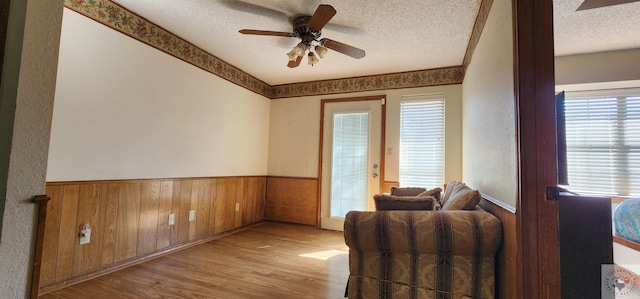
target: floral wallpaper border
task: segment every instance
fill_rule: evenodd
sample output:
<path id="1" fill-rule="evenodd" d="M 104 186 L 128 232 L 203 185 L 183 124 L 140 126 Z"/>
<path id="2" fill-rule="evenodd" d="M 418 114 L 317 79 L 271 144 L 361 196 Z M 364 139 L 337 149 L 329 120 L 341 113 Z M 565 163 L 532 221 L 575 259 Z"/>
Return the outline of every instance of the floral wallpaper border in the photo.
<path id="1" fill-rule="evenodd" d="M 135 39 L 242 87 L 271 99 L 368 91 L 459 84 L 464 80 L 464 73 L 488 15 L 492 0 L 482 0 L 480 8 L 465 56 L 463 65 L 437 69 L 433 69 L 359 77 L 296 83 L 272 86 L 227 63 L 140 16 L 109 0 L 65 0 L 66 7 Z"/>
<path id="2" fill-rule="evenodd" d="M 272 89 L 270 85 L 225 62 L 217 57 L 201 49 L 155 24 L 115 3 L 108 0 L 65 0 L 64 5 L 68 8 L 146 44 L 222 78 L 266 97 L 270 97 Z"/>
<path id="3" fill-rule="evenodd" d="M 463 62 L 463 70 L 466 74 L 466 70 L 471 61 L 472 56 L 475 49 L 479 41 L 482 32 L 486 23 L 493 1 L 494 0 L 481 0 L 480 7 L 477 15 L 469 42 L 466 50 L 465 55 Z"/>
<path id="4" fill-rule="evenodd" d="M 457 84 L 462 83 L 464 76 L 461 65 L 454 67 L 387 74 L 362 77 L 295 83 L 274 86 L 273 98 L 281 98 L 306 96 L 345 93 L 391 89 L 408 88 L 443 85 Z"/>

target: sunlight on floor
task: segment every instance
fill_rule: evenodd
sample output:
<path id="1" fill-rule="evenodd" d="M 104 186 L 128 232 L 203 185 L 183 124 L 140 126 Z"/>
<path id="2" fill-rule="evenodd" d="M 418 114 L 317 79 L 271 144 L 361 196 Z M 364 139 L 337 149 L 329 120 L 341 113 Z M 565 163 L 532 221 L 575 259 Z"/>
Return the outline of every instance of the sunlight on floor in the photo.
<path id="1" fill-rule="evenodd" d="M 303 257 L 311 258 L 321 260 L 327 260 L 333 257 L 340 255 L 348 254 L 348 251 L 338 250 L 333 249 L 333 250 L 322 251 L 318 252 L 311 253 L 298 255 L 298 256 Z"/>

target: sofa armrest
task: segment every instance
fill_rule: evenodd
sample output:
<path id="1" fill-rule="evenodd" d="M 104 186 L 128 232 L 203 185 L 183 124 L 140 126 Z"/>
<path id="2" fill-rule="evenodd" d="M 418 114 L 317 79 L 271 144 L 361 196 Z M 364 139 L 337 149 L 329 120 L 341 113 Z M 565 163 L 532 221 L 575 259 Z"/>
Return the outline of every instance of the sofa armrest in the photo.
<path id="1" fill-rule="evenodd" d="M 346 215 L 344 227 L 345 242 L 350 249 L 362 252 L 378 252 L 424 254 L 436 254 L 440 252 L 447 252 L 454 255 L 473 256 L 494 256 L 502 240 L 502 229 L 501 222 L 493 215 L 483 210 L 457 211 L 385 211 L 369 212 L 351 211 Z"/>

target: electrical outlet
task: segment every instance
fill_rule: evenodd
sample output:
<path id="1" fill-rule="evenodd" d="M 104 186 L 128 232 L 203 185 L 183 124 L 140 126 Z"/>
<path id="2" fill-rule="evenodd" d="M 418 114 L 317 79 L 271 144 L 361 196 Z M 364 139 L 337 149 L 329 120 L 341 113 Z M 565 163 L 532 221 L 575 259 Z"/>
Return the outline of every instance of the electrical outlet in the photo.
<path id="1" fill-rule="evenodd" d="M 91 230 L 90 225 L 89 223 L 85 223 L 81 228 L 79 236 L 80 236 L 80 245 L 82 245 L 90 243 Z"/>
<path id="2" fill-rule="evenodd" d="M 195 210 L 190 210 L 189 213 L 189 222 L 191 222 L 195 220 Z"/>
<path id="3" fill-rule="evenodd" d="M 171 226 L 175 224 L 175 214 L 169 214 L 168 217 L 168 225 Z"/>
<path id="4" fill-rule="evenodd" d="M 237 213 L 240 209 L 240 204 L 238 203 L 237 202 L 235 206 L 235 210 Z"/>

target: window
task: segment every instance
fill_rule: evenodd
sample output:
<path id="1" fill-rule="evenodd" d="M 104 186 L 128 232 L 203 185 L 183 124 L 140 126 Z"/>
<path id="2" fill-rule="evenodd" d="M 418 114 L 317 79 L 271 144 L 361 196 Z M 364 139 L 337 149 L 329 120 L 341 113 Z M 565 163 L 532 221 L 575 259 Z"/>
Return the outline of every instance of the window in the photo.
<path id="1" fill-rule="evenodd" d="M 331 217 L 345 217 L 348 211 L 353 210 L 366 210 L 367 181 L 368 169 L 369 122 L 369 113 L 346 113 L 344 114 L 336 114 L 334 117 L 333 147 L 332 152 L 333 158 L 331 184 Z"/>
<path id="2" fill-rule="evenodd" d="M 444 181 L 444 142 L 445 138 L 444 123 L 444 98 L 442 94 L 438 96 L 421 96 L 403 97 L 400 106 L 400 153 L 399 180 L 400 186 L 407 186 L 431 188 L 442 185 Z"/>
<path id="3" fill-rule="evenodd" d="M 622 90 L 620 91 L 609 91 L 608 95 L 577 93 L 567 93 L 564 106 L 565 114 L 566 144 L 567 171 L 568 183 L 572 190 L 584 192 L 623 196 L 640 196 L 640 91 Z"/>

